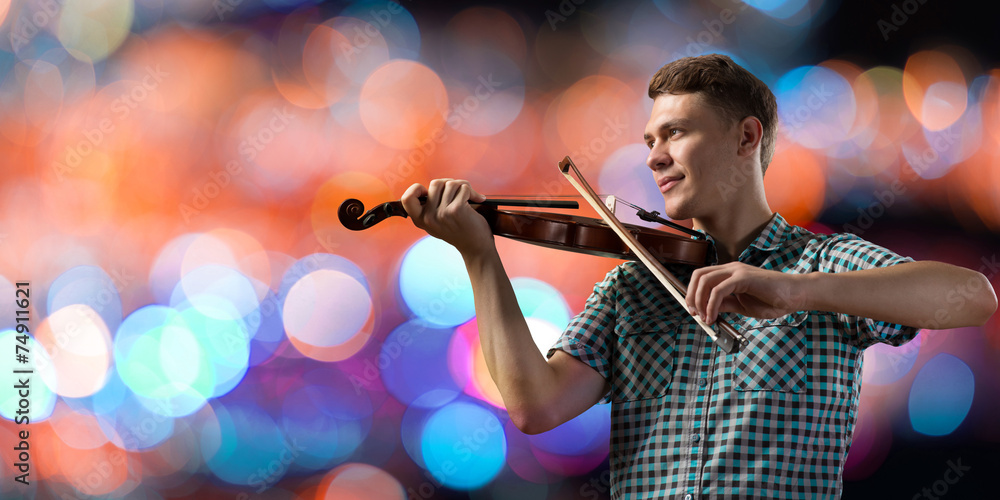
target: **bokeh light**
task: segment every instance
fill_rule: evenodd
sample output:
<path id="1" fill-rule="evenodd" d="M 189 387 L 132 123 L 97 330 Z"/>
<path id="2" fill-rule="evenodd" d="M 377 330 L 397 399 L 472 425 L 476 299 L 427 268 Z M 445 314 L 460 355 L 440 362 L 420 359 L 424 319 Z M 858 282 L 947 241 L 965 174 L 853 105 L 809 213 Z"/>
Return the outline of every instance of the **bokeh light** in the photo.
<path id="1" fill-rule="evenodd" d="M 377 360 L 377 366 L 387 390 L 402 402 L 414 405 L 440 406 L 456 398 L 464 384 L 455 380 L 448 366 L 448 351 L 454 330 L 450 328 L 443 329 L 430 326 L 418 320 L 413 320 L 399 326 L 387 336 Z"/>
<path id="2" fill-rule="evenodd" d="M 815 218 L 823 206 L 825 177 L 824 168 L 825 158 L 817 156 L 803 148 L 792 147 L 776 153 L 765 174 L 764 182 L 768 203 L 771 209 L 782 214 L 790 224 L 800 225 Z M 738 172 L 731 177 L 732 189 L 737 189 L 747 182 L 747 176 Z"/>
<path id="3" fill-rule="evenodd" d="M 39 422 L 51 415 L 57 401 L 57 394 L 46 384 L 34 384 L 30 389 L 29 394 L 31 398 L 29 407 L 26 412 L 21 406 L 20 390 L 5 391 L 0 399 L 0 416 L 11 421 L 20 422 L 27 418 L 27 422 Z M 43 351 L 33 337 L 20 334 L 15 329 L 5 329 L 0 332 L 0 347 L 7 349 L 3 352 L 15 353 L 19 352 L 16 345 L 42 356 L 46 356 Z M 4 383 L 5 387 L 16 388 L 24 382 L 24 377 L 13 370 L 6 370 L 0 376 L 0 383 Z M 47 360 L 41 363 L 51 364 Z"/>
<path id="4" fill-rule="evenodd" d="M 828 148 L 848 138 L 855 122 L 857 109 L 856 100 L 851 85 L 844 77 L 829 69 L 821 66 L 797 68 L 784 75 L 777 83 L 773 90 L 777 99 L 780 119 L 790 139 L 808 148 Z"/>
<path id="5" fill-rule="evenodd" d="M 957 62 L 946 53 L 938 51 L 921 51 L 910 56 L 903 73 L 903 93 L 907 104 L 914 117 L 929 130 L 940 130 L 952 124 L 965 110 L 967 103 L 967 88 L 965 78 Z"/>
<path id="6" fill-rule="evenodd" d="M 295 465 L 312 470 L 319 470 L 331 463 L 335 457 L 347 455 L 353 448 L 340 446 L 338 419 L 332 418 L 329 410 L 330 402 L 324 398 L 325 394 L 322 387 L 309 386 L 297 390 L 288 394 L 283 403 L 282 427 L 286 436 L 294 442 L 310 443 L 309 447 L 303 450 L 301 455 L 295 458 Z"/>
<path id="7" fill-rule="evenodd" d="M 918 357 L 925 333 L 921 333 L 915 338 L 903 346 L 893 347 L 886 344 L 876 344 L 866 349 L 864 353 L 864 364 L 863 379 L 865 384 L 881 385 L 892 384 L 907 375 L 914 366 Z"/>
<path id="8" fill-rule="evenodd" d="M 353 463 L 346 463 L 332 470 L 325 476 L 318 490 L 316 499 L 366 500 L 372 498 L 376 498 L 388 500 L 402 500 L 406 498 L 406 494 L 398 480 L 385 471 L 369 464 Z"/>
<path id="9" fill-rule="evenodd" d="M 414 315 L 430 323 L 445 326 L 456 326 L 469 320 L 474 314 L 474 305 L 471 284 L 461 256 L 455 248 L 441 240 L 428 236 L 415 243 L 406 253 L 400 266 L 399 277 L 399 291 L 405 304 Z"/>
<path id="10" fill-rule="evenodd" d="M 384 145 L 398 149 L 414 148 L 431 140 L 434 134 L 439 132 L 444 125 L 444 118 L 448 108 L 448 99 L 445 87 L 438 75 L 422 64 L 410 61 L 390 61 L 380 67 L 370 75 L 361 89 L 360 115 L 365 127 L 374 138 Z"/>
<path id="11" fill-rule="evenodd" d="M 975 377 L 968 365 L 957 357 L 942 352 L 931 359 L 922 367 L 913 381 L 909 396 L 909 415 L 913 429 L 924 434 L 935 436 L 942 436 L 953 432 L 965 419 L 972 404 L 975 391 Z"/>
<path id="12" fill-rule="evenodd" d="M 87 305 L 73 304 L 62 308 L 49 315 L 35 331 L 34 336 L 37 342 L 45 350 L 46 358 L 50 364 L 39 366 L 42 379 L 53 392 L 65 397 L 82 397 L 94 394 L 104 385 L 112 359 L 110 333 L 100 316 Z"/>
<path id="13" fill-rule="evenodd" d="M 135 311 L 124 320 L 115 337 L 114 353 L 118 373 L 124 383 L 137 397 L 144 398 L 151 403 L 151 410 L 163 415 L 178 416 L 191 414 L 205 404 L 213 392 L 216 381 L 207 354 L 184 318 L 174 309 L 162 306 L 150 305 Z"/>
<path id="14" fill-rule="evenodd" d="M 456 328 L 448 351 L 448 365 L 454 379 L 460 384 L 464 382 L 463 391 L 469 395 L 500 408 L 504 408 L 502 398 L 498 389 L 488 370 L 482 348 L 476 321 L 472 320 Z"/>
<path id="15" fill-rule="evenodd" d="M 111 331 L 116 330 L 122 321 L 122 306 L 119 293 L 111 277 L 101 268 L 94 266 L 78 266 L 67 271 L 54 280 L 50 287 L 46 303 L 46 310 L 51 312 L 73 304 L 80 304 L 88 306 L 101 317 L 106 327 Z"/>
<path id="16" fill-rule="evenodd" d="M 318 270 L 303 277 L 290 289 L 286 298 L 283 313 L 285 320 L 285 328 L 288 335 L 308 344 L 317 346 L 328 347 L 339 345 L 349 340 L 360 331 L 367 321 L 372 310 L 371 300 L 364 285 L 345 273 L 332 270 Z"/>
<path id="17" fill-rule="evenodd" d="M 456 489 L 470 490 L 481 487 L 498 474 L 505 461 L 507 448 L 502 424 L 494 414 L 477 405 L 461 402 L 456 402 L 439 409 L 428 419 L 423 431 L 421 448 L 426 468 L 440 483 Z"/>
<path id="18" fill-rule="evenodd" d="M 275 484 L 288 470 L 287 461 L 293 459 L 298 452 L 298 447 L 307 445 L 288 442 L 272 419 L 263 411 L 253 406 L 233 404 L 227 405 L 219 403 L 213 405 L 216 417 L 215 425 L 205 427 L 201 435 L 201 449 L 206 465 L 221 480 L 238 485 L 261 487 Z"/>
<path id="19" fill-rule="evenodd" d="M 104 59 L 120 45 L 130 33 L 130 29 L 134 14 L 133 0 L 100 0 L 96 1 L 68 0 L 64 4 L 59 20 L 57 31 L 60 42 L 68 49 L 80 51 L 93 61 Z"/>

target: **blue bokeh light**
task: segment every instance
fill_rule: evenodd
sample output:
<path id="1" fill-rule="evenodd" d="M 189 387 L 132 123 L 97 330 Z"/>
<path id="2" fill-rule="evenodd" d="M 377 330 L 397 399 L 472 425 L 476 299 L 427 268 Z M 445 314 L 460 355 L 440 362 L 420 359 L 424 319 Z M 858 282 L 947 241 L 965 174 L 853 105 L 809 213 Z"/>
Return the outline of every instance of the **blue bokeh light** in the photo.
<path id="1" fill-rule="evenodd" d="M 301 453 L 300 446 L 309 446 L 305 443 L 292 443 L 285 439 L 275 422 L 262 410 L 252 405 L 226 404 L 215 402 L 212 406 L 216 414 L 218 426 L 208 426 L 202 430 L 201 447 L 206 466 L 220 479 L 232 484 L 266 488 L 275 484 L 287 473 L 290 463 Z"/>
<path id="2" fill-rule="evenodd" d="M 533 318 L 545 320 L 561 330 L 568 326 L 570 318 L 569 308 L 560 292 L 553 286 L 543 281 L 527 277 L 518 277 L 510 279 L 519 306 L 525 318 Z"/>
<path id="3" fill-rule="evenodd" d="M 160 444 L 171 436 L 174 431 L 174 418 L 169 416 L 170 410 L 155 412 L 148 409 L 138 396 L 130 392 L 125 395 L 122 401 L 113 413 L 109 413 L 99 420 L 100 426 L 105 435 L 119 447 L 129 450 L 140 450 L 152 448 Z M 167 400 L 156 402 L 162 404 L 168 404 Z"/>
<path id="4" fill-rule="evenodd" d="M 974 374 L 966 363 L 954 355 L 941 353 L 930 360 L 922 367 L 914 379 L 910 390 L 908 406 L 910 421 L 914 429 L 921 433 L 933 436 L 943 436 L 951 433 L 963 422 L 971 407 L 975 391 Z"/>
<path id="5" fill-rule="evenodd" d="M 95 266 L 77 266 L 66 271 L 53 281 L 49 289 L 45 309 L 51 313 L 63 307 L 74 304 L 82 304 L 91 307 L 102 319 L 110 331 L 116 331 L 122 320 L 122 305 L 118 290 L 110 276 L 102 268 Z"/>
<path id="6" fill-rule="evenodd" d="M 505 463 L 507 447 L 503 426 L 495 414 L 478 405 L 457 401 L 439 409 L 427 420 L 422 437 L 422 453 L 426 469 L 441 483 L 455 489 L 469 490 L 481 487 L 493 479 L 500 471 Z"/>
<path id="7" fill-rule="evenodd" d="M 576 417 L 549 431 L 539 434 L 529 436 L 529 441 L 535 446 L 545 451 L 562 455 L 582 455 L 590 453 L 606 445 L 611 423 L 610 405 L 604 404 L 593 406 Z"/>
<path id="8" fill-rule="evenodd" d="M 828 148 L 848 139 L 856 118 L 857 105 L 853 89 L 844 77 L 832 70 L 821 66 L 803 66 L 789 72 L 779 78 L 773 89 L 777 101 L 781 126 L 791 139 L 808 148 Z"/>
<path id="9" fill-rule="evenodd" d="M 414 315 L 436 325 L 447 327 L 453 327 L 466 322 L 474 316 L 475 310 L 471 284 L 461 254 L 452 246 L 439 239 L 428 236 L 421 239 L 408 249 L 403 259 L 399 273 L 399 290 L 404 302 Z"/>
<path id="10" fill-rule="evenodd" d="M 387 390 L 399 401 L 409 404 L 417 404 L 418 398 L 425 405 L 440 406 L 455 399 L 462 391 L 461 387 L 454 379 L 448 367 L 448 349 L 455 330 L 436 328 L 418 320 L 413 320 L 399 326 L 390 333 L 385 340 L 377 360 L 373 363 L 372 370 L 377 369 Z"/>

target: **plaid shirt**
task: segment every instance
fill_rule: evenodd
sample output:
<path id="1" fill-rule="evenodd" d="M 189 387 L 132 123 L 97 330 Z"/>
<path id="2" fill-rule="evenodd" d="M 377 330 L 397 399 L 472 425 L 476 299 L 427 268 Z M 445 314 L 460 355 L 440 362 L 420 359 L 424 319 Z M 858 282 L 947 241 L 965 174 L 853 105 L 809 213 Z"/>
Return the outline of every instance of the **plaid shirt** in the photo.
<path id="1" fill-rule="evenodd" d="M 750 341 L 738 353 L 726 354 L 706 335 L 643 265 L 628 261 L 609 272 L 548 354 L 560 349 L 587 363 L 610 382 L 611 389 L 601 402 L 612 402 L 611 454 L 612 498 L 761 498 L 786 499 L 839 498 L 842 490 L 842 470 L 852 438 L 860 390 L 863 348 L 878 342 L 899 345 L 915 337 L 917 329 L 838 313 L 809 311 L 764 320 L 727 313 L 720 314 Z M 738 259 L 747 265 L 789 273 L 842 272 L 881 267 L 912 261 L 850 234 L 820 235 L 790 225 L 777 214 Z M 674 265 L 671 271 L 686 284 L 692 268 Z"/>

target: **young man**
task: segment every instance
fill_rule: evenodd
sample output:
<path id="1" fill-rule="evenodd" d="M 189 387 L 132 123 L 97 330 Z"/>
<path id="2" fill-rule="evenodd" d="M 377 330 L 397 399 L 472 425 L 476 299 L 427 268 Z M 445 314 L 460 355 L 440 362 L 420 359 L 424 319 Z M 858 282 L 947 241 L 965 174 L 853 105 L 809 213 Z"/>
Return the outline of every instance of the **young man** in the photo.
<path id="1" fill-rule="evenodd" d="M 777 122 L 775 97 L 761 81 L 723 55 L 680 59 L 661 68 L 649 84 L 654 106 L 644 136 L 650 150 L 647 162 L 665 200 L 666 214 L 673 219 L 689 219 L 714 242 L 713 265 L 694 270 L 676 265 L 671 271 L 688 284 L 687 307 L 710 323 L 724 318 L 749 340 L 738 352 L 729 355 L 719 349 L 641 264 L 630 261 L 611 270 L 545 358 L 535 348 L 484 219 L 467 204 L 485 199 L 465 181 L 441 179 L 408 188 L 401 201 L 417 226 L 455 246 L 462 253 L 472 282 L 480 334 L 486 361 L 514 423 L 526 433 L 544 432 L 572 418 L 598 402 L 612 402 L 612 498 L 839 498 L 841 477 L 856 418 L 863 348 L 882 341 L 896 346 L 912 339 L 921 325 L 949 328 L 983 324 L 998 307 L 991 285 L 982 274 L 943 263 L 915 262 L 849 234 L 817 235 L 788 224 L 767 206 L 762 177 L 774 151 Z M 943 300 L 956 287 L 983 290 L 975 299 L 958 306 Z M 743 186 L 726 186 L 734 168 L 750 177 Z"/>

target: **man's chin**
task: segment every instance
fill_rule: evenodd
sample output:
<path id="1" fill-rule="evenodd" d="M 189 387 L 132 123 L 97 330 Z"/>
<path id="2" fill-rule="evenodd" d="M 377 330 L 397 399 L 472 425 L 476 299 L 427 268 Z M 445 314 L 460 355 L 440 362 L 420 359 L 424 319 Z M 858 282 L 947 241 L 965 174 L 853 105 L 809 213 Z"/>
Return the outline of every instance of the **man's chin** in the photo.
<path id="1" fill-rule="evenodd" d="M 672 221 L 678 221 L 690 219 L 694 216 L 688 207 L 675 205 L 668 202 L 665 205 L 663 214 Z"/>

